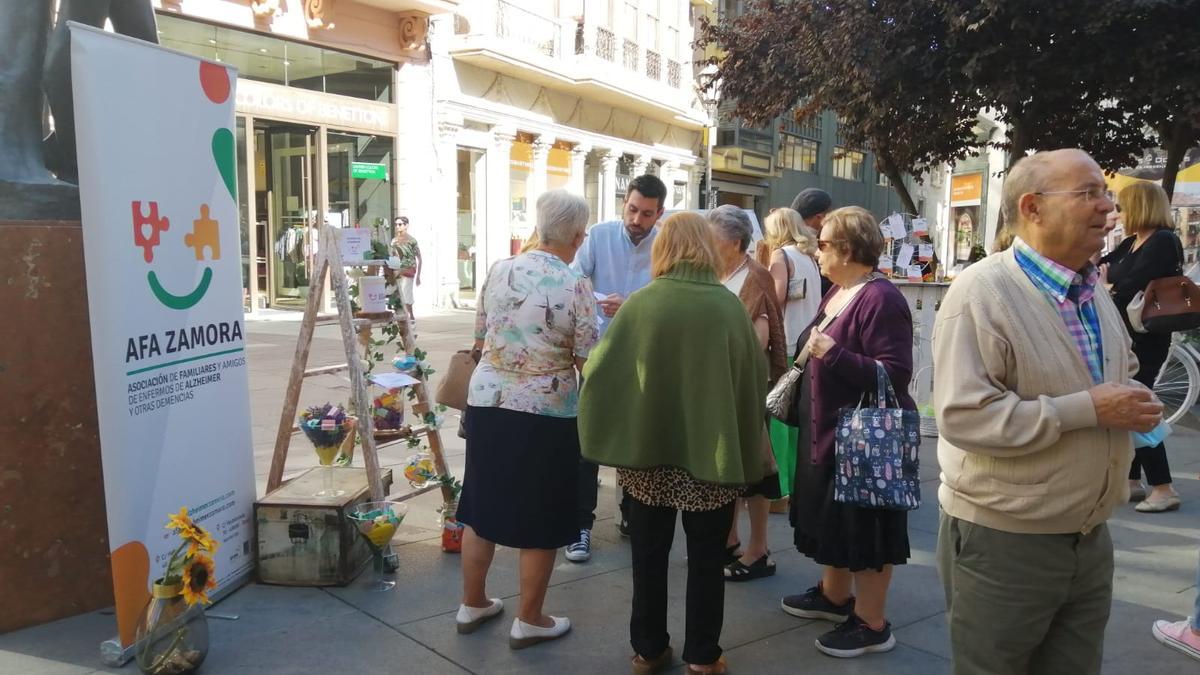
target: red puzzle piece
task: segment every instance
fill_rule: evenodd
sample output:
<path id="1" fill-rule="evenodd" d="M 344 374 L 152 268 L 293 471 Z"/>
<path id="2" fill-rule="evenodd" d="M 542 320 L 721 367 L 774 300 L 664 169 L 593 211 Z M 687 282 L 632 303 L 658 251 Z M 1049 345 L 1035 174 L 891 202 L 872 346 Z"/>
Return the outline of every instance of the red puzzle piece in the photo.
<path id="1" fill-rule="evenodd" d="M 158 203 L 153 201 L 149 202 L 149 215 L 143 215 L 141 201 L 132 201 L 132 215 L 135 245 L 143 248 L 145 261 L 149 263 L 153 261 L 153 249 L 160 244 L 160 233 L 169 229 L 169 218 L 158 216 Z M 143 228 L 147 224 L 151 229 L 150 234 L 146 235 Z"/>

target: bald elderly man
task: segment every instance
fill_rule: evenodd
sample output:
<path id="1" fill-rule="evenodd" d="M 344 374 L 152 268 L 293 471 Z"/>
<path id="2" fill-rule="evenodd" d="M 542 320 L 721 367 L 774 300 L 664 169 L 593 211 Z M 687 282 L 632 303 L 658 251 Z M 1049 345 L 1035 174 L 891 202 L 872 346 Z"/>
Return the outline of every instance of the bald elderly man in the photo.
<path id="1" fill-rule="evenodd" d="M 1113 547 L 1105 521 L 1128 497 L 1127 474 L 1133 454 L 1130 431 L 1150 432 L 1161 420 L 1162 406 L 1148 389 L 1132 379 L 1138 365 L 1119 312 L 1098 281 L 1099 273 L 1089 259 L 1104 243 L 1106 214 L 1115 208 L 1099 165 L 1083 151 L 1071 149 L 1039 153 L 1022 159 L 1010 170 L 1003 189 L 1002 209 L 1016 236 L 1011 247 L 968 268 L 951 286 L 938 313 L 933 336 L 935 376 L 934 397 L 939 429 L 938 457 L 941 470 L 938 564 L 946 595 L 955 674 L 1083 674 L 1100 673 L 1104 632 L 1112 602 Z"/>

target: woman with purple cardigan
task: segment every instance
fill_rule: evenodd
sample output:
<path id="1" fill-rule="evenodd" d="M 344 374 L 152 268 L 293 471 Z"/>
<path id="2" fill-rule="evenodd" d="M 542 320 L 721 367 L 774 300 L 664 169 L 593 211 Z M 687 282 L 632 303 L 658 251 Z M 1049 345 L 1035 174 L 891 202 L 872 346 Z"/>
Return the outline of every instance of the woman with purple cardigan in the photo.
<path id="1" fill-rule="evenodd" d="M 801 386 L 800 415 L 809 422 L 801 425 L 790 515 L 798 551 L 824 566 L 821 581 L 804 593 L 783 598 L 782 609 L 793 616 L 836 622 L 835 629 L 816 638 L 816 648 L 829 655 L 846 658 L 891 650 L 896 644 L 884 611 L 893 565 L 904 564 L 910 555 L 906 511 L 866 508 L 833 501 L 834 437 L 839 409 L 857 406 L 864 393 L 876 390 L 877 362 L 884 367 L 903 408 L 917 408 L 907 392 L 912 373 L 913 322 L 908 304 L 898 289 L 874 270 L 885 245 L 878 225 L 869 212 L 856 206 L 834 210 L 826 216 L 818 243 L 820 272 L 835 284 L 823 300 L 818 315 L 798 343 L 808 346 L 810 356 Z M 827 315 L 834 317 L 823 329 L 819 328 Z"/>

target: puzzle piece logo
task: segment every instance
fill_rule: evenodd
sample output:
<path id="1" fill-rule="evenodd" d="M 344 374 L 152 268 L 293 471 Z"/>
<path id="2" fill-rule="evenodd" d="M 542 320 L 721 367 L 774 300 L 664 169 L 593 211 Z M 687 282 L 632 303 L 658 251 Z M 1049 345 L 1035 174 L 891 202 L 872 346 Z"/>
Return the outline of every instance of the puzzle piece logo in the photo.
<path id="1" fill-rule="evenodd" d="M 210 212 L 208 204 L 201 204 L 200 209 L 200 218 L 193 221 L 193 232 L 184 236 L 184 242 L 186 246 L 193 248 L 196 260 L 205 260 L 203 250 L 206 246 L 211 252 L 210 260 L 220 260 L 219 222 L 210 218 Z"/>
<path id="2" fill-rule="evenodd" d="M 155 248 L 161 244 L 161 233 L 169 229 L 169 218 L 159 216 L 157 202 L 149 201 L 149 215 L 144 212 L 141 201 L 133 201 L 131 205 L 134 246 L 143 248 L 143 257 L 146 263 L 153 263 Z M 204 250 L 208 249 L 211 260 L 220 260 L 219 222 L 211 218 L 208 204 L 201 204 L 199 211 L 200 217 L 193 221 L 193 231 L 183 237 L 183 246 L 193 248 L 195 260 L 204 260 Z M 205 296 L 213 278 L 212 268 L 206 266 L 196 287 L 186 294 L 174 294 L 164 288 L 153 270 L 147 272 L 147 283 L 154 296 L 166 307 L 178 310 L 188 309 L 196 305 Z"/>
<path id="3" fill-rule="evenodd" d="M 149 202 L 149 215 L 144 215 L 141 201 L 133 201 L 131 206 L 132 214 L 134 240 L 135 246 L 143 247 L 143 255 L 145 262 L 149 263 L 153 261 L 154 250 L 160 243 L 161 232 L 169 230 L 169 219 L 165 217 L 159 217 L 158 210 L 158 203 L 153 201 Z M 149 234 L 145 233 L 148 226 Z"/>

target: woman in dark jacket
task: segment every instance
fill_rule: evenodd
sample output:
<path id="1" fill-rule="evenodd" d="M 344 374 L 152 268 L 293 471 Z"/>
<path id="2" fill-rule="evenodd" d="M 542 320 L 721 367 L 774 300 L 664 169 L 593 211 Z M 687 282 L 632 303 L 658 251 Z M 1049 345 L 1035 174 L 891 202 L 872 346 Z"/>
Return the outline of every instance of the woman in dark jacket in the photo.
<path id="1" fill-rule="evenodd" d="M 912 373 L 913 322 L 908 304 L 897 288 L 874 270 L 885 245 L 878 225 L 869 212 L 857 206 L 837 209 L 826 216 L 818 242 L 820 271 L 834 283 L 811 327 L 799 341 L 811 350 L 801 391 L 801 416 L 810 415 L 809 423 L 801 425 L 791 512 L 796 549 L 824 567 L 820 583 L 804 593 L 783 598 L 782 609 L 793 616 L 838 622 L 835 629 L 817 638 L 817 649 L 832 656 L 847 657 L 891 650 L 896 643 L 886 618 L 886 598 L 894 565 L 904 564 L 910 555 L 906 511 L 869 508 L 836 502 L 833 496 L 835 431 L 839 408 L 857 406 L 865 392 L 877 390 L 877 363 L 882 364 L 904 409 L 915 410 L 915 404 L 907 392 Z M 819 326 L 826 316 L 836 316 L 822 331 Z"/>
<path id="2" fill-rule="evenodd" d="M 1154 183 L 1137 182 L 1122 189 L 1118 197 L 1127 237 L 1110 253 L 1101 259 L 1100 264 L 1107 267 L 1107 278 L 1114 302 L 1121 311 L 1133 341 L 1132 349 L 1139 361 L 1139 370 L 1134 379 L 1151 389 L 1170 350 L 1171 334 L 1138 333 L 1132 329 L 1125 311 L 1132 298 L 1153 280 L 1181 274 L 1182 248 L 1174 232 L 1168 197 L 1162 187 Z M 1138 512 L 1149 513 L 1177 510 L 1181 502 L 1173 487 L 1166 451 L 1163 442 L 1151 447 L 1137 447 L 1130 471 L 1131 501 L 1143 500 L 1135 507 Z M 1140 481 L 1143 468 L 1150 488 L 1149 496 Z"/>

